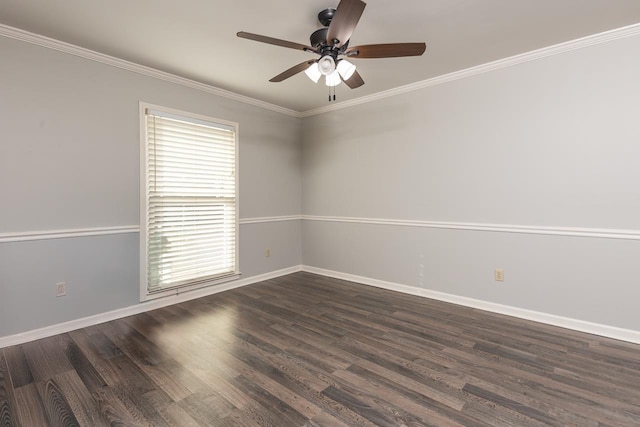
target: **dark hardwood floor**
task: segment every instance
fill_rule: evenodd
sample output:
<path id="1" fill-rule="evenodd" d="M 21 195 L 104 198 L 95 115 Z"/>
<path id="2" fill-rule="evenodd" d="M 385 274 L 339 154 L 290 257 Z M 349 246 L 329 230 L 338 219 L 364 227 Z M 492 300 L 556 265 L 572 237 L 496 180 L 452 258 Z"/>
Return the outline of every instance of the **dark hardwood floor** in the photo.
<path id="1" fill-rule="evenodd" d="M 597 426 L 640 426 L 640 346 L 306 273 L 295 274 L 96 326 L 0 350 L 0 426 L 254 426 L 540 426 L 544 425 Z"/>

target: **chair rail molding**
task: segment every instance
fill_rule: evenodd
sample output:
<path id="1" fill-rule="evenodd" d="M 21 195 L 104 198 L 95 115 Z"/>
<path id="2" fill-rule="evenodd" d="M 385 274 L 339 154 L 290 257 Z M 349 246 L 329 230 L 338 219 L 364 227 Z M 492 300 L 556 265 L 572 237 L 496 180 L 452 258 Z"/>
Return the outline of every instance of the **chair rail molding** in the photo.
<path id="1" fill-rule="evenodd" d="M 21 231 L 0 233 L 0 243 L 4 243 L 30 241 L 69 238 L 88 237 L 118 234 L 139 233 L 140 229 L 139 225 L 126 225 L 122 226 L 90 227 L 67 229 L 58 229 L 31 231 Z M 302 215 L 285 215 L 279 216 L 244 218 L 238 220 L 240 225 L 293 221 L 297 221 L 302 219 Z"/>
<path id="2" fill-rule="evenodd" d="M 313 221 L 347 223 L 368 224 L 386 226 L 393 226 L 427 228 L 509 233 L 564 236 L 632 240 L 640 240 L 640 230 L 631 230 L 600 228 L 567 227 L 557 226 L 542 226 L 526 225 L 483 223 L 449 222 L 417 220 L 407 220 L 349 217 L 303 215 L 302 219 L 306 221 Z"/>

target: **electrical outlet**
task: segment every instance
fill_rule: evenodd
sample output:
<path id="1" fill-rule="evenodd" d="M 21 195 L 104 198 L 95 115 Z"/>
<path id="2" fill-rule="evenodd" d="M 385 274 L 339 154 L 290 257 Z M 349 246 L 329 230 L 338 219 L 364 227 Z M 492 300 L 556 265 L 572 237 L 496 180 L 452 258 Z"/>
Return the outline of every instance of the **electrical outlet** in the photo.
<path id="1" fill-rule="evenodd" d="M 494 268 L 494 277 L 495 281 L 504 282 L 504 270 L 500 268 L 496 268 L 495 270 Z"/>
<path id="2" fill-rule="evenodd" d="M 265 257 L 270 257 L 270 248 L 266 248 L 265 251 Z"/>
<path id="3" fill-rule="evenodd" d="M 60 283 L 56 283 L 56 297 L 59 297 L 66 296 L 66 282 L 58 282 Z"/>

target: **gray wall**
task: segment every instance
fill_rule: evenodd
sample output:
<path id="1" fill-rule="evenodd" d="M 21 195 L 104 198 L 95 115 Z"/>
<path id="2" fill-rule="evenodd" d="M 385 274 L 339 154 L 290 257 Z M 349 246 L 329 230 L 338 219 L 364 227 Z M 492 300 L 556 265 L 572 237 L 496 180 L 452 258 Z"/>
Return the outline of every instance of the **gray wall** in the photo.
<path id="1" fill-rule="evenodd" d="M 372 218 L 542 227 L 624 229 L 640 232 L 640 36 L 602 44 L 305 119 L 303 155 L 303 215 L 360 218 L 362 222 L 303 221 L 303 261 L 305 265 L 629 329 L 640 330 L 640 285 L 640 241 L 509 233 L 367 224 L 363 221 Z M 504 267 L 506 280 L 503 284 L 493 280 L 493 268 Z"/>
<path id="2" fill-rule="evenodd" d="M 300 264 L 640 331 L 640 315 L 634 304 L 640 299 L 640 241 L 368 224 L 367 218 L 545 227 L 615 229 L 640 230 L 640 102 L 640 37 L 623 39 L 302 120 L 41 47 L 0 37 L 0 233 L 138 225 L 139 160 L 138 101 L 143 101 L 240 123 L 240 218 L 298 215 L 357 218 L 355 223 L 324 221 L 286 221 L 240 225 L 240 267 L 245 278 Z M 114 235 L 0 243 L 0 337 L 138 304 L 138 233 Z M 55 282 L 68 282 L 68 296 L 55 299 Z M 493 268 L 505 268 L 506 282 L 493 282 Z M 264 248 L 271 248 L 271 258 L 264 258 Z"/>
<path id="3" fill-rule="evenodd" d="M 240 218 L 299 215 L 301 207 L 301 120 L 296 118 L 31 44 L 0 37 L 0 214 L 0 235 L 9 233 L 139 225 L 139 100 L 240 123 Z M 0 337 L 137 304 L 139 299 L 138 233 L 106 236 L 0 243 Z M 240 268 L 244 278 L 299 265 L 301 261 L 301 226 L 299 221 L 240 225 Z M 67 281 L 67 297 L 55 299 L 55 282 Z M 271 258 L 264 258 L 265 247 L 271 248 Z"/>

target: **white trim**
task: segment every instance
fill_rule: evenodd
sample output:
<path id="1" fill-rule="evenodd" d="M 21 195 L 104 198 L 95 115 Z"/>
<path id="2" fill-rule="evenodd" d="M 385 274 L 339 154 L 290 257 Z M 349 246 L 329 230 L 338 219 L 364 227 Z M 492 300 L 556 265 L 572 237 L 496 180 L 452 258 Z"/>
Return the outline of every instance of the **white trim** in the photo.
<path id="1" fill-rule="evenodd" d="M 5 25 L 0 24 L 0 36 L 6 37 L 33 44 L 104 64 L 154 78 L 240 102 L 291 116 L 300 117 L 299 112 L 260 100 L 235 93 L 206 84 L 124 60 L 64 42 Z"/>
<path id="2" fill-rule="evenodd" d="M 633 330 L 616 327 L 529 310 L 451 294 L 390 282 L 304 265 L 302 271 L 354 282 L 376 287 L 446 302 L 482 310 L 546 324 L 633 343 L 640 344 L 640 331 Z"/>
<path id="3" fill-rule="evenodd" d="M 257 217 L 240 219 L 238 224 L 243 225 L 303 220 L 312 221 L 333 222 L 416 227 L 476 231 L 565 236 L 632 240 L 640 240 L 640 230 L 629 230 L 598 228 L 561 227 L 502 224 L 467 223 L 388 219 L 345 217 L 302 215 L 289 215 L 287 216 Z M 97 236 L 116 234 L 139 233 L 140 229 L 138 225 L 132 226 L 102 227 L 94 227 L 90 228 L 0 233 L 0 243 L 69 238 Z"/>
<path id="4" fill-rule="evenodd" d="M 166 290 L 146 293 L 146 287 L 140 291 L 145 293 L 141 295 L 140 300 L 141 302 L 168 297 L 166 296 L 178 295 L 194 291 L 208 287 L 216 287 L 231 282 L 235 281 L 240 279 L 241 275 L 240 273 L 232 273 L 201 283 L 191 284 L 169 288 Z"/>
<path id="5" fill-rule="evenodd" d="M 26 332 L 0 338 L 0 349 L 6 347 L 17 345 L 98 324 L 180 303 L 256 283 L 301 271 L 303 266 L 292 267 L 226 283 L 219 286 L 206 288 L 141 303 L 131 306 L 62 323 Z"/>
<path id="6" fill-rule="evenodd" d="M 17 242 L 41 240 L 98 236 L 118 234 L 135 233 L 139 232 L 139 226 L 129 226 L 103 227 L 98 227 L 75 229 L 47 230 L 41 231 L 31 231 L 0 233 L 0 243 Z"/>
<path id="7" fill-rule="evenodd" d="M 160 308 L 222 292 L 301 271 L 332 277 L 399 292 L 456 304 L 542 323 L 634 343 L 640 344 L 640 331 L 637 331 L 589 322 L 480 300 L 374 279 L 305 265 L 300 265 L 239 280 L 215 287 L 211 287 L 142 303 L 127 307 L 26 332 L 0 338 L 0 349 L 56 335 Z"/>
<path id="8" fill-rule="evenodd" d="M 240 225 L 251 224 L 265 223 L 278 222 L 291 221 L 302 220 L 302 215 L 291 215 L 289 216 L 284 216 L 262 217 L 250 218 L 240 219 Z"/>
<path id="9" fill-rule="evenodd" d="M 598 228 L 557 227 L 501 224 L 467 223 L 387 219 L 302 215 L 289 215 L 287 216 L 257 217 L 240 219 L 238 224 L 243 225 L 303 220 L 310 221 L 337 222 L 394 226 L 402 226 L 477 231 L 547 235 L 634 240 L 640 240 L 640 230 L 629 230 Z M 129 226 L 105 227 L 96 227 L 88 228 L 0 233 L 0 243 L 69 238 L 84 237 L 131 233 L 139 233 L 140 229 L 137 225 Z"/>
<path id="10" fill-rule="evenodd" d="M 314 221 L 351 223 L 396 226 L 415 227 L 477 231 L 511 233 L 564 236 L 598 238 L 632 240 L 640 240 L 640 230 L 625 230 L 617 229 L 541 226 L 497 224 L 445 222 L 431 221 L 409 220 L 403 220 L 367 218 L 321 216 L 302 215 L 303 220 Z"/>
<path id="11" fill-rule="evenodd" d="M 425 80 L 362 97 L 305 111 L 299 114 L 302 117 L 309 117 L 328 112 L 335 111 L 391 97 L 397 95 L 422 89 L 509 67 L 536 60 L 607 42 L 640 34 L 640 24 L 632 25 L 592 35 L 509 57 L 466 69 L 457 71 Z"/>
<path id="12" fill-rule="evenodd" d="M 109 235 L 116 234 L 139 233 L 141 228 L 137 225 L 131 225 L 129 226 L 101 227 L 96 227 L 76 229 L 68 229 L 33 231 L 12 232 L 0 233 L 0 243 L 31 241 L 55 239 L 85 237 Z M 301 220 L 302 215 L 291 215 L 285 216 L 262 217 L 239 219 L 239 225 L 290 221 Z"/>
<path id="13" fill-rule="evenodd" d="M 138 263 L 139 269 L 139 281 L 138 285 L 139 297 L 139 302 L 144 302 L 147 298 L 147 268 L 146 263 L 148 258 L 146 225 L 147 221 L 148 208 L 146 187 L 147 179 L 147 166 L 149 158 L 148 154 L 146 137 L 147 133 L 146 112 L 147 104 L 139 100 L 139 117 L 138 115 L 139 129 L 139 194 L 138 198 L 139 206 L 139 239 L 138 243 L 139 251 Z"/>
<path id="14" fill-rule="evenodd" d="M 303 118 L 351 107 L 409 92 L 420 90 L 429 87 L 524 63 L 623 38 L 630 37 L 640 34 L 640 23 L 588 36 L 491 62 L 385 91 L 301 112 L 286 108 L 168 73 L 120 59 L 67 43 L 5 25 L 0 24 L 0 35 L 62 52 L 180 85 L 294 117 Z"/>

